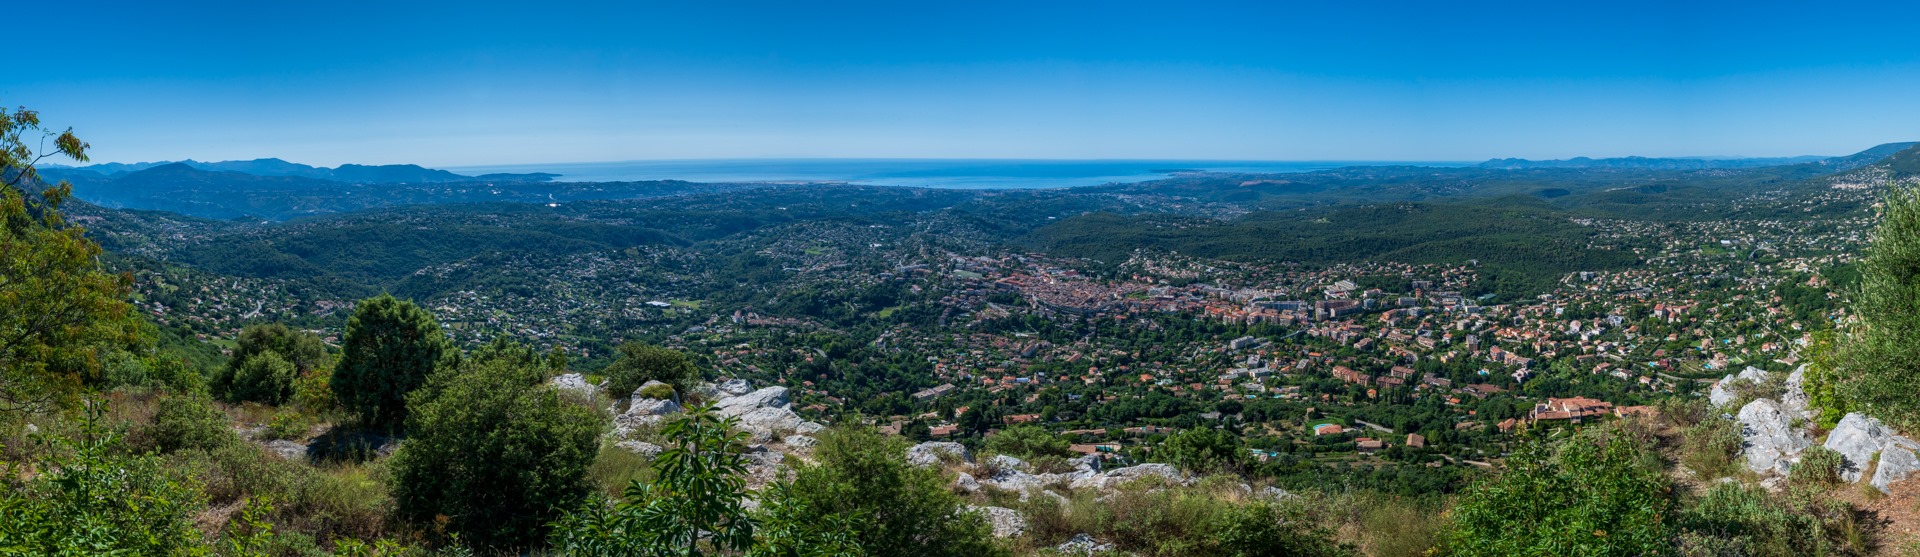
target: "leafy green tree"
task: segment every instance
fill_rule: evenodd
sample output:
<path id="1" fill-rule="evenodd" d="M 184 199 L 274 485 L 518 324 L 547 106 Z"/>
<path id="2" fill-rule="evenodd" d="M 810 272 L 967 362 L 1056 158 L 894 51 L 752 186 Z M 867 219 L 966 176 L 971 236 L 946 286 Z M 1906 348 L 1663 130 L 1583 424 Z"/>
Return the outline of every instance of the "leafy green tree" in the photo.
<path id="1" fill-rule="evenodd" d="M 1452 526 L 1448 543 L 1455 556 L 1641 556 L 1671 554 L 1678 507 L 1669 481 L 1644 443 L 1616 428 L 1592 428 L 1554 445 L 1541 441 L 1524 442 L 1506 461 L 1506 469 L 1493 478 L 1479 482 L 1467 491 L 1451 511 Z"/>
<path id="2" fill-rule="evenodd" d="M 672 386 L 677 392 L 686 393 L 701 379 L 699 372 L 687 355 L 681 352 L 635 341 L 631 341 L 617 346 L 618 359 L 601 372 L 609 381 L 608 390 L 618 396 L 625 396 L 633 392 L 648 381 L 659 381 Z"/>
<path id="3" fill-rule="evenodd" d="M 68 131 L 55 132 L 42 125 L 38 112 L 22 108 L 10 111 L 0 107 L 0 413 L 43 412 L 73 400 L 79 386 L 100 374 L 102 353 L 137 342 L 140 324 L 127 300 L 131 291 L 131 275 L 111 275 L 100 268 L 101 248 L 86 236 L 86 229 L 66 222 L 58 208 L 73 193 L 70 185 L 64 182 L 49 186 L 40 181 L 35 165 L 53 155 L 86 162 L 88 145 Z M 55 150 L 35 153 L 50 139 Z"/>
<path id="4" fill-rule="evenodd" d="M 95 555 L 154 556 L 196 556 L 208 554 L 192 519 L 204 503 L 202 495 L 187 482 L 169 473 L 158 456 L 129 454 L 118 436 L 99 424 L 105 405 L 96 405 L 85 413 L 77 440 L 55 435 L 46 439 L 53 447 L 37 475 L 16 469 L 17 463 L 0 462 L 0 504 L 0 554 L 66 556 Z"/>
<path id="5" fill-rule="evenodd" d="M 1023 425 L 1006 428 L 986 439 L 987 448 L 998 453 L 1027 458 L 1046 456 L 1064 457 L 1070 454 L 1070 443 L 1065 439 L 1037 426 Z"/>
<path id="6" fill-rule="evenodd" d="M 1845 371 L 1840 389 L 1844 398 L 1877 417 L 1905 430 L 1920 428 L 1920 185 L 1904 185 L 1893 188 L 1887 195 L 1878 227 L 1861 265 L 1860 287 L 1853 297 L 1853 309 L 1859 317 L 1859 325 L 1841 350 L 1840 364 Z"/>
<path id="7" fill-rule="evenodd" d="M 392 488 L 399 516 L 417 524 L 430 524 L 443 517 L 448 532 L 477 547 L 503 550 L 529 547 L 545 538 L 547 525 L 584 498 L 590 487 L 586 477 L 597 451 L 598 419 L 592 411 L 567 401 L 543 383 L 544 369 L 512 356 L 515 352 L 489 354 L 484 350 L 476 356 L 454 361 L 434 375 L 428 387 L 410 394 L 409 436 L 392 460 Z"/>
<path id="8" fill-rule="evenodd" d="M 383 295 L 361 301 L 346 326 L 341 356 L 329 384 L 340 404 L 357 415 L 364 424 L 379 427 L 392 427 L 404 424 L 407 413 L 407 395 L 423 384 L 450 349 L 450 343 L 431 314 L 410 302 Z"/>
<path id="9" fill-rule="evenodd" d="M 1203 427 L 1179 432 L 1169 436 L 1154 456 L 1158 459 L 1189 471 L 1206 472 L 1240 471 L 1244 466 L 1247 457 L 1238 437 L 1226 431 Z"/>
<path id="10" fill-rule="evenodd" d="M 164 393 L 158 398 L 152 422 L 140 430 L 138 436 L 141 446 L 165 453 L 191 449 L 211 450 L 237 441 L 225 414 L 218 409 L 206 394 L 198 392 Z"/>
<path id="11" fill-rule="evenodd" d="M 860 527 L 857 538 L 861 547 L 874 557 L 1006 555 L 1006 551 L 991 537 L 991 528 L 984 516 L 968 510 L 959 498 L 950 492 L 936 469 L 911 466 L 905 459 L 906 446 L 900 439 L 883 436 L 871 428 L 842 425 L 823 432 L 815 449 L 816 464 L 796 464 L 791 493 L 810 520 L 825 521 L 832 517 L 851 517 Z"/>
<path id="12" fill-rule="evenodd" d="M 216 373 L 209 385 L 215 396 L 232 402 L 251 401 L 277 405 L 287 402 L 295 395 L 295 380 L 320 368 L 325 357 L 325 350 L 318 336 L 302 331 L 295 331 L 280 323 L 248 326 L 237 338 L 237 345 L 229 364 Z"/>

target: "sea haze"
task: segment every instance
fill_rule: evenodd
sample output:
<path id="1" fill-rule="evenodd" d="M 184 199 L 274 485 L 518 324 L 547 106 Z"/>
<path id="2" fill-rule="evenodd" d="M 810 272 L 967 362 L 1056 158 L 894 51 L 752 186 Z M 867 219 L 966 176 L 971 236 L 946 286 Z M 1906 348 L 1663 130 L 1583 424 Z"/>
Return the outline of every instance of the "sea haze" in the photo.
<path id="1" fill-rule="evenodd" d="M 1150 180 L 1185 171 L 1248 173 L 1295 173 L 1351 166 L 1407 165 L 1457 167 L 1473 164 L 1456 162 L 1147 160 L 1006 160 L 984 159 L 714 159 L 501 165 L 456 167 L 448 169 L 465 175 L 541 172 L 560 174 L 558 181 L 589 182 L 680 180 L 695 182 L 845 182 L 858 184 L 969 189 L 1021 189 L 1074 187 Z"/>

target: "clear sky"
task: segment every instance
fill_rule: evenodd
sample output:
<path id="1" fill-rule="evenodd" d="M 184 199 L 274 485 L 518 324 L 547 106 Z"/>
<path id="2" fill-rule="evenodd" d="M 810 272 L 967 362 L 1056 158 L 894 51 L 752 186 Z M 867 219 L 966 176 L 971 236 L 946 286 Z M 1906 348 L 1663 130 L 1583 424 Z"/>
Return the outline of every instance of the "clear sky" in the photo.
<path id="1" fill-rule="evenodd" d="M 433 166 L 654 159 L 773 157 L 1117 158 L 1305 160 L 1470 160 L 1516 157 L 1847 154 L 1882 142 L 1920 139 L 1920 2 L 1395 2 L 1355 0 L 1300 2 L 1078 2 L 950 0 L 606 2 L 160 2 L 17 2 L 6 8 L 12 67 L 0 79 L 0 104 L 31 106 L 95 144 L 96 161 L 280 158 L 312 164 L 417 163 Z"/>

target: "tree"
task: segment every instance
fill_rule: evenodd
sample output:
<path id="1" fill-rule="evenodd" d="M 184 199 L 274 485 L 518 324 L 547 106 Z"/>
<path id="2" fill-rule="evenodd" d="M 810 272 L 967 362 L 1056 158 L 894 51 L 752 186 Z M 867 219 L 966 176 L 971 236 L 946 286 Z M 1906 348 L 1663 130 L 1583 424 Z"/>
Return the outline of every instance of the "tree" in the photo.
<path id="1" fill-rule="evenodd" d="M 423 384 L 449 350 L 450 343 L 431 314 L 411 303 L 383 295 L 361 301 L 346 326 L 341 358 L 335 368 L 330 384 L 340 404 L 357 415 L 364 424 L 379 427 L 394 427 L 405 423 L 408 394 Z"/>
<path id="2" fill-rule="evenodd" d="M 1906 431 L 1920 427 L 1920 185 L 1895 186 L 1887 195 L 1878 227 L 1860 267 L 1860 284 L 1853 297 L 1853 308 L 1860 322 L 1844 346 L 1838 363 L 1845 371 L 1840 389 L 1846 401 Z"/>
<path id="3" fill-rule="evenodd" d="M 611 508 L 603 502 L 593 500 L 555 525 L 552 549 L 571 556 L 616 556 L 671 557 L 743 552 L 754 557 L 855 557 L 862 554 L 853 533 L 853 522 L 839 515 L 815 516 L 793 494 L 792 484 L 777 481 L 760 494 L 761 510 L 752 513 L 740 502 L 747 496 L 743 450 L 748 437 L 735 429 L 735 418 L 721 418 L 704 404 L 668 420 L 662 431 L 673 447 L 652 460 L 655 478 L 652 482 L 633 481 L 622 493 L 626 500 Z"/>
<path id="4" fill-rule="evenodd" d="M 293 398 L 295 380 L 318 369 L 326 356 L 324 346 L 316 335 L 302 331 L 295 331 L 281 324 L 273 323 L 246 327 L 236 340 L 236 347 L 227 365 L 216 373 L 209 386 L 215 396 L 231 402 L 250 401 L 279 405 Z"/>
<path id="5" fill-rule="evenodd" d="M 44 127 L 37 112 L 22 107 L 10 112 L 0 108 L 0 204 L 0 412 L 42 412 L 72 400 L 78 385 L 98 375 L 102 353 L 110 347 L 131 345 L 138 339 L 138 322 L 127 300 L 131 291 L 132 275 L 105 273 L 98 261 L 102 248 L 85 236 L 86 229 L 67 223 L 58 209 L 73 191 L 65 181 L 48 187 L 41 181 L 35 165 L 53 155 L 86 162 L 88 145 L 74 136 L 70 129 L 57 133 Z M 51 139 L 53 152 L 34 151 Z"/>
<path id="6" fill-rule="evenodd" d="M 609 379 L 609 391 L 621 397 L 633 392 L 648 381 L 659 381 L 673 387 L 678 392 L 687 393 L 701 378 L 697 369 L 684 353 L 631 340 L 618 346 L 619 358 L 600 373 Z"/>
<path id="7" fill-rule="evenodd" d="M 1040 427 L 1029 425 L 1021 425 L 1007 428 L 986 439 L 986 446 L 995 452 L 1019 457 L 1025 459 L 1044 456 L 1062 457 L 1071 454 L 1069 450 L 1070 444 L 1064 439 Z"/>
<path id="8" fill-rule="evenodd" d="M 597 451 L 598 420 L 591 410 L 569 402 L 544 383 L 544 369 L 517 358 L 482 354 L 454 362 L 435 373 L 429 385 L 410 394 L 409 436 L 392 460 L 393 489 L 398 515 L 417 524 L 428 524 L 443 516 L 447 530 L 473 546 L 494 549 L 523 549 L 545 538 L 546 525 L 577 504 L 590 489 L 585 477 Z"/>
<path id="9" fill-rule="evenodd" d="M 1655 457 L 1644 448 L 1646 442 L 1633 438 L 1620 426 L 1589 429 L 1553 445 L 1542 441 L 1525 442 L 1506 460 L 1507 468 L 1496 477 L 1476 483 L 1459 500 L 1451 513 L 1450 549 L 1458 556 L 1527 556 L 1540 555 L 1623 556 L 1663 555 L 1671 552 L 1678 507 L 1670 485 Z"/>
<path id="10" fill-rule="evenodd" d="M 936 469 L 911 466 L 905 459 L 906 446 L 901 440 L 883 436 L 871 428 L 843 425 L 824 431 L 815 450 L 816 464 L 796 464 L 791 492 L 810 521 L 823 521 L 843 516 L 862 526 L 856 536 L 861 547 L 874 557 L 1005 555 L 1005 550 L 993 541 L 990 526 L 983 515 L 968 510 L 959 498 L 950 492 Z"/>
<path id="11" fill-rule="evenodd" d="M 1198 472 L 1238 471 L 1244 466 L 1245 454 L 1237 437 L 1225 431 L 1202 427 L 1177 433 L 1168 437 L 1154 457 L 1183 469 Z"/>

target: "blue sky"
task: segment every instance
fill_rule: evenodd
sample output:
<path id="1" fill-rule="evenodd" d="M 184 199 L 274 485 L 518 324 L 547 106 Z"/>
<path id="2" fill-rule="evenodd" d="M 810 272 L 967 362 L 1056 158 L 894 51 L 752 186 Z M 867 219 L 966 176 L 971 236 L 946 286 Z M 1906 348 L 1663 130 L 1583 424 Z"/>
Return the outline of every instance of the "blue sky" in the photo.
<path id="1" fill-rule="evenodd" d="M 417 163 L 437 166 L 654 159 L 766 157 L 1116 158 L 1302 160 L 1473 160 L 1507 157 L 1845 154 L 1883 142 L 1920 139 L 1920 3 L 1618 2 L 1057 2 L 1023 1 L 490 3 L 476 2 L 28 2 L 8 8 L 15 46 L 17 69 L 0 81 L 0 105 L 28 105 L 93 142 L 97 161 L 279 157 L 312 164 Z"/>

